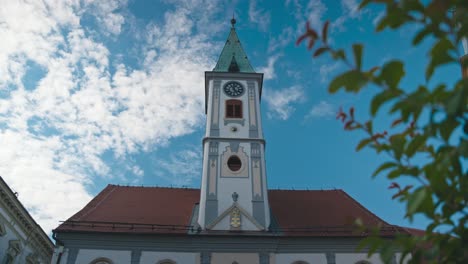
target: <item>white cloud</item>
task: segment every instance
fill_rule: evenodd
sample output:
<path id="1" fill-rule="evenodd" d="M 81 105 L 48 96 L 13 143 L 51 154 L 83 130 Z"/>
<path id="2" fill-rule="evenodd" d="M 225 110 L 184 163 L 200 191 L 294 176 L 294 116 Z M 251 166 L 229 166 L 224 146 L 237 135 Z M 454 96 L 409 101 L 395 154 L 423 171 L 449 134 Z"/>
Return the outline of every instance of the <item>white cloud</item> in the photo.
<path id="1" fill-rule="evenodd" d="M 341 3 L 343 9 L 343 13 L 349 14 L 347 15 L 350 17 L 358 17 L 359 15 L 359 2 L 358 4 L 357 0 L 342 0 Z"/>
<path id="2" fill-rule="evenodd" d="M 340 62 L 334 62 L 330 64 L 325 64 L 321 65 L 319 70 L 320 74 L 321 81 L 322 83 L 326 83 L 329 82 L 330 74 L 336 71 L 340 66 L 341 65 Z"/>
<path id="3" fill-rule="evenodd" d="M 87 188 L 92 186 L 97 176 L 112 179 L 112 169 L 101 156 L 105 153 L 113 153 L 122 161 L 132 154 L 153 149 L 175 137 L 189 133 L 203 124 L 203 72 L 199 69 L 210 69 L 214 64 L 210 51 L 214 50 L 205 33 L 194 35 L 194 27 L 200 23 L 190 12 L 205 11 L 195 15 L 200 17 L 212 15 L 202 2 L 192 3 L 199 7 L 194 11 L 177 4 L 175 8 L 165 14 L 165 21 L 159 25 L 151 24 L 135 34 L 145 36 L 145 41 L 132 48 L 140 51 L 141 65 L 128 66 L 123 58 L 129 54 L 114 55 L 104 40 L 122 33 L 126 1 L 58 1 L 33 1 L 29 3 L 13 1 L 3 1 L 0 10 L 0 88 L 8 93 L 0 100 L 0 174 L 11 187 L 20 193 L 21 200 L 41 226 L 48 232 L 83 207 L 92 197 Z M 22 79 L 27 72 L 29 60 L 43 67 L 45 74 L 37 83 L 35 89 L 25 90 Z M 79 21 L 90 15 L 102 23 L 102 36 L 96 39 L 96 32 L 87 28 Z M 141 179 L 145 172 L 138 166 L 132 165 L 126 168 L 136 179 Z M 54 194 L 54 199 L 50 199 L 50 194 Z"/>
<path id="4" fill-rule="evenodd" d="M 275 69 L 275 64 L 278 59 L 279 59 L 280 55 L 275 55 L 270 57 L 269 56 L 267 66 L 261 67 L 258 70 L 258 72 L 260 72 L 264 73 L 264 80 L 270 80 L 276 78 Z"/>
<path id="5" fill-rule="evenodd" d="M 295 41 L 294 31 L 292 27 L 286 27 L 285 29 L 284 27 L 280 35 L 276 38 L 271 38 L 269 42 L 268 48 L 268 52 L 273 52 L 279 49 L 285 48 L 288 44 L 296 42 Z"/>
<path id="6" fill-rule="evenodd" d="M 202 154 L 200 148 L 196 147 L 192 147 L 192 148 L 180 151 L 176 153 L 170 155 L 169 159 L 158 159 L 156 162 L 157 166 L 156 173 L 157 176 L 162 178 L 179 186 L 185 186 L 190 185 L 195 178 L 199 178 L 201 176 L 202 166 Z"/>
<path id="7" fill-rule="evenodd" d="M 266 93 L 264 98 L 268 105 L 268 111 L 267 116 L 272 119 L 287 120 L 295 110 L 293 104 L 296 103 L 302 102 L 306 99 L 304 99 L 305 94 L 301 86 L 293 86 L 278 91 L 274 90 L 271 90 Z"/>
<path id="8" fill-rule="evenodd" d="M 322 19 L 325 13 L 328 9 L 324 3 L 320 0 L 310 0 L 308 4 L 306 9 L 307 15 L 308 13 L 307 20 L 310 21 L 312 27 L 316 28 L 320 28 L 323 23 Z"/>
<path id="9" fill-rule="evenodd" d="M 364 11 L 360 10 L 359 9 L 359 3 L 355 0 L 341 0 L 342 15 L 332 22 L 332 29 L 335 30 L 340 31 L 344 31 L 346 22 L 351 19 L 360 19 Z"/>
<path id="10" fill-rule="evenodd" d="M 96 0 L 90 4 L 88 8 L 92 11 L 96 13 L 96 17 L 98 24 L 104 29 L 106 33 L 117 35 L 121 33 L 122 26 L 125 22 L 124 16 L 120 13 L 118 13 L 119 8 L 127 4 L 127 0 L 110 0 L 102 1 Z"/>
<path id="11" fill-rule="evenodd" d="M 258 25 L 261 30 L 264 31 L 268 30 L 268 28 L 270 24 L 270 13 L 262 9 L 259 9 L 257 5 L 257 1 L 255 0 L 251 0 L 249 4 L 249 8 L 248 12 L 249 16 L 249 21 Z"/>
<path id="12" fill-rule="evenodd" d="M 332 117 L 336 115 L 336 111 L 334 106 L 331 104 L 325 101 L 321 101 L 321 102 L 313 106 L 309 112 L 306 116 L 305 119 L 314 118 L 328 118 Z"/>

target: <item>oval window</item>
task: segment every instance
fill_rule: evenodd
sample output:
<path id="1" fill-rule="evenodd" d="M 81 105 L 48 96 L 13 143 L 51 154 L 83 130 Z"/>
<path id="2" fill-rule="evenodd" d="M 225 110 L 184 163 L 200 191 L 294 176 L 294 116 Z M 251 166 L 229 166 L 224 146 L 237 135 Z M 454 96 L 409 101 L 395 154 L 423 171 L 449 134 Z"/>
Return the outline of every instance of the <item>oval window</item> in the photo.
<path id="1" fill-rule="evenodd" d="M 242 164 L 240 158 L 236 156 L 232 156 L 228 159 L 227 164 L 228 166 L 231 171 L 238 171 L 241 167 Z"/>

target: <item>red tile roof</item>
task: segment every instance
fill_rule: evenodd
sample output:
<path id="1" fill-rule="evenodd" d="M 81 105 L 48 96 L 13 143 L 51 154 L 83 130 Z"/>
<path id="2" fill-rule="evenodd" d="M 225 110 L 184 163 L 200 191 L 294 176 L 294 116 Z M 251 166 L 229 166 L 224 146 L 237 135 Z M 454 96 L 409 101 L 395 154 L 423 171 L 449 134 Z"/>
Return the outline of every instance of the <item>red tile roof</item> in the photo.
<path id="1" fill-rule="evenodd" d="M 185 234 L 196 227 L 191 226 L 191 219 L 195 205 L 199 202 L 200 194 L 199 189 L 168 188 L 152 187 L 132 187 L 109 185 L 80 211 L 58 227 L 54 232 L 97 232 L 142 233 Z M 270 234 L 276 234 L 282 236 L 364 236 L 368 233 L 356 233 L 356 229 L 353 225 L 355 219 L 360 218 L 366 227 L 381 225 L 381 234 L 385 236 L 392 236 L 398 232 L 403 233 L 408 233 L 405 229 L 391 225 L 376 216 L 353 199 L 342 190 L 309 191 L 301 190 L 269 190 L 269 200 L 273 219 L 273 223 Z"/>

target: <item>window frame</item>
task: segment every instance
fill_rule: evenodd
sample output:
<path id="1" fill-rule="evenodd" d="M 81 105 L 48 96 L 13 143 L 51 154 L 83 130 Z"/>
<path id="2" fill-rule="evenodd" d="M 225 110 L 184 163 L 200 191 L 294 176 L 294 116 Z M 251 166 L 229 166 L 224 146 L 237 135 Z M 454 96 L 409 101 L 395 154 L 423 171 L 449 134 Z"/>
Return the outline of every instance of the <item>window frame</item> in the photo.
<path id="1" fill-rule="evenodd" d="M 243 117 L 243 104 L 242 100 L 236 99 L 230 99 L 225 101 L 225 118 L 230 119 L 242 119 Z M 229 110 L 230 107 L 232 107 L 232 113 L 233 114 L 229 115 Z M 236 107 L 237 106 L 240 108 L 236 109 Z"/>

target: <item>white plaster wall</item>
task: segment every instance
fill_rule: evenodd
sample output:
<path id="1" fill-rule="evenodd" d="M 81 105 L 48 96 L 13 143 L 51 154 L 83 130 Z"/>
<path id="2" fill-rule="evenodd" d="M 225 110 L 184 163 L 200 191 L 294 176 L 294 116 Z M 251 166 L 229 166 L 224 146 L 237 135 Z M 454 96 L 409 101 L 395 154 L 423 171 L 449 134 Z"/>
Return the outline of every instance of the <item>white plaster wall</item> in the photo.
<path id="1" fill-rule="evenodd" d="M 80 264 L 87 264 L 96 259 L 102 257 L 107 258 L 113 261 L 114 264 L 129 264 L 131 261 L 131 251 L 106 250 L 98 250 L 84 249 L 80 249 L 78 253 L 77 258 L 75 263 Z"/>
<path id="2" fill-rule="evenodd" d="M 379 254 L 375 254 L 373 255 L 369 258 L 367 257 L 367 253 L 337 253 L 336 252 L 335 257 L 336 264 L 352 264 L 362 260 L 365 260 L 370 262 L 373 264 L 378 264 L 383 263 L 381 262 Z"/>
<path id="3" fill-rule="evenodd" d="M 212 253 L 211 258 L 211 264 L 231 264 L 235 261 L 239 263 L 240 264 L 258 264 L 259 262 L 259 255 L 256 253 Z"/>
<path id="4" fill-rule="evenodd" d="M 276 254 L 270 259 L 274 259 L 274 262 L 269 264 L 290 264 L 295 262 L 296 261 L 304 261 L 311 264 L 327 264 L 326 255 L 324 254 L 307 254 L 301 253 L 303 254 Z"/>
<path id="5" fill-rule="evenodd" d="M 153 252 L 143 251 L 140 260 L 140 264 L 155 264 L 159 261 L 168 259 L 174 261 L 178 264 L 192 264 L 199 263 L 200 255 L 199 253 L 195 253 L 173 252 Z"/>

